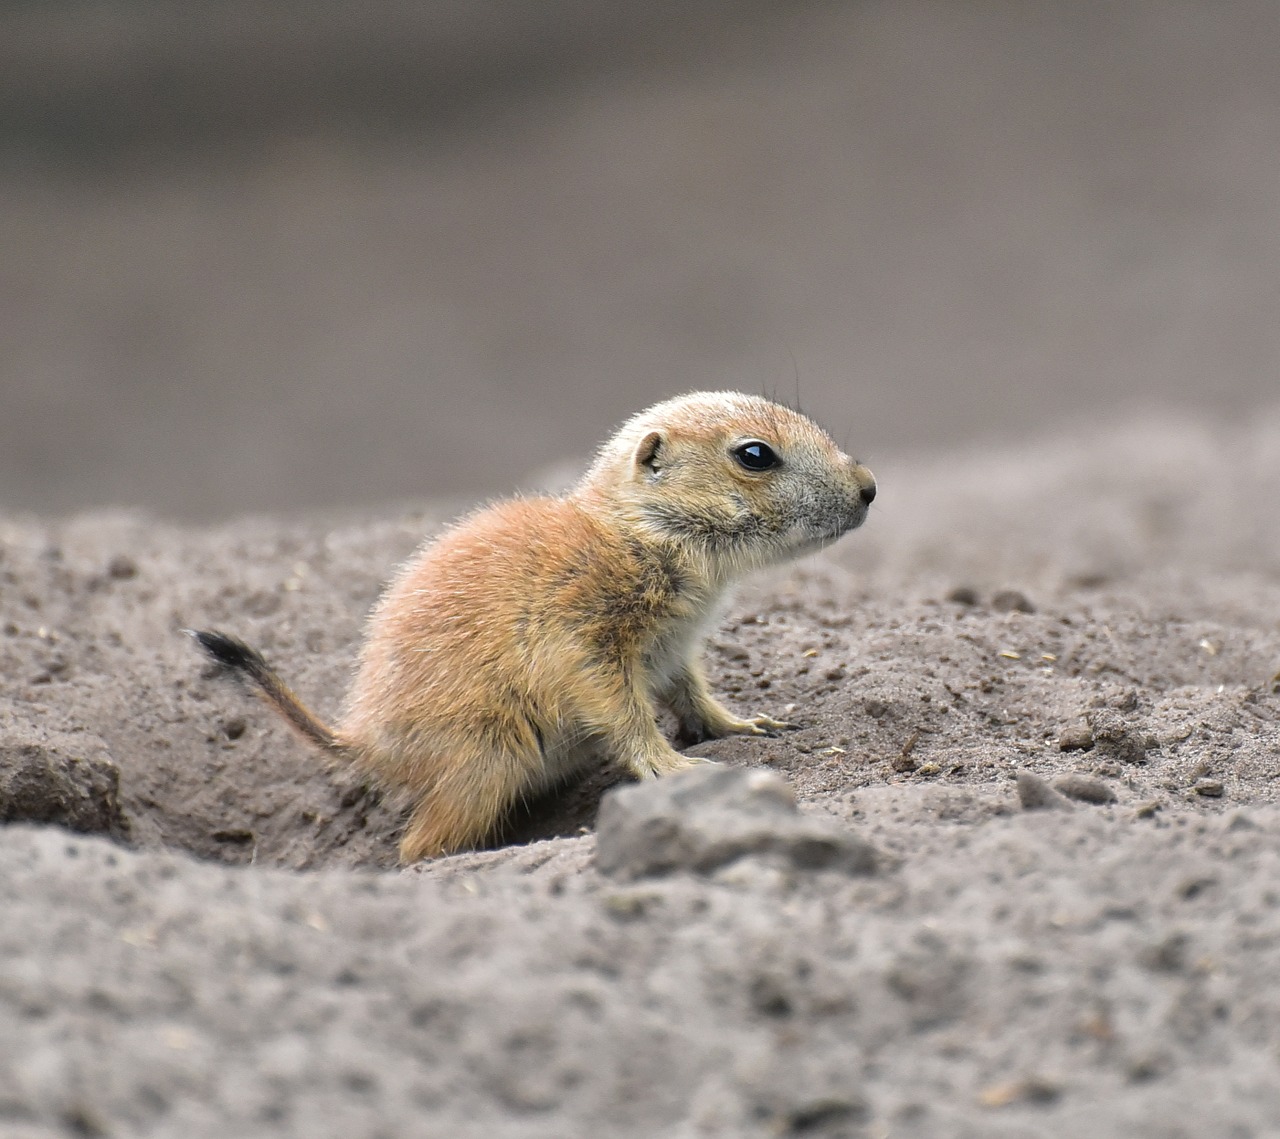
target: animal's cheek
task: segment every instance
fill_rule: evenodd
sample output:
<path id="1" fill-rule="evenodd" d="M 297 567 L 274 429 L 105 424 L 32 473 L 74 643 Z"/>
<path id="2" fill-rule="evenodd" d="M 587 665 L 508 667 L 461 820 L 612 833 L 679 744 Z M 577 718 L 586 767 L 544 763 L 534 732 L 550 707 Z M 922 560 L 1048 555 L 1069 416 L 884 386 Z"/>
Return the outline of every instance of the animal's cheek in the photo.
<path id="1" fill-rule="evenodd" d="M 759 515 L 771 512 L 770 505 L 776 499 L 777 486 L 762 479 L 758 479 L 739 486 L 730 498 L 736 515 Z"/>

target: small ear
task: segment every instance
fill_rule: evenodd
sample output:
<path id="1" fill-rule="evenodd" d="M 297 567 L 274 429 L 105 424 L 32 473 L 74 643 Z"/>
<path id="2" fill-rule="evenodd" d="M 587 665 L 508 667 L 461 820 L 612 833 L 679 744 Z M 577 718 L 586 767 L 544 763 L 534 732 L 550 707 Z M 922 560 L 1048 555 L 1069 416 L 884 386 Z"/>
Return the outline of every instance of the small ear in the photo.
<path id="1" fill-rule="evenodd" d="M 636 466 L 645 468 L 651 473 L 656 474 L 660 467 L 658 457 L 662 444 L 662 435 L 655 430 L 646 435 L 637 448 L 635 455 Z"/>

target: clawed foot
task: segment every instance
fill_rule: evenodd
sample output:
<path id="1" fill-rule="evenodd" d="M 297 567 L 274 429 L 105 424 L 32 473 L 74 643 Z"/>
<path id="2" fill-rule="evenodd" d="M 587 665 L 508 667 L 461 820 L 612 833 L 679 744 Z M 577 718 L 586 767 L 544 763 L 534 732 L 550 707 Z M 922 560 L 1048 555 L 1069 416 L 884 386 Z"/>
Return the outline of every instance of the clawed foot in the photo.
<path id="1" fill-rule="evenodd" d="M 635 763 L 627 765 L 629 769 L 640 781 L 668 775 L 706 765 L 720 766 L 718 761 L 707 758 L 674 753 L 672 758 L 665 758 L 659 762 Z"/>
<path id="2" fill-rule="evenodd" d="M 685 745 L 711 738 L 719 738 L 734 734 L 761 737 L 776 737 L 780 732 L 798 730 L 798 725 L 774 719 L 766 715 L 760 715 L 744 720 L 727 719 L 715 725 L 715 732 L 703 730 L 694 738 L 683 741 Z M 646 780 L 705 765 L 718 765 L 718 761 L 709 758 L 684 754 L 673 750 L 667 755 L 648 756 L 643 760 L 634 760 L 626 765 L 636 778 Z"/>
<path id="3" fill-rule="evenodd" d="M 798 730 L 798 725 L 774 719 L 766 715 L 758 715 L 747 720 L 735 721 L 725 726 L 725 734 L 737 734 L 767 737 L 776 737 L 780 732 Z"/>
<path id="4" fill-rule="evenodd" d="M 686 747 L 712 739 L 722 738 L 732 735 L 744 735 L 764 737 L 774 737 L 781 732 L 798 730 L 799 725 L 777 720 L 763 714 L 744 720 L 735 719 L 727 715 L 710 722 L 700 720 L 690 723 L 682 723 L 676 735 L 677 747 Z"/>

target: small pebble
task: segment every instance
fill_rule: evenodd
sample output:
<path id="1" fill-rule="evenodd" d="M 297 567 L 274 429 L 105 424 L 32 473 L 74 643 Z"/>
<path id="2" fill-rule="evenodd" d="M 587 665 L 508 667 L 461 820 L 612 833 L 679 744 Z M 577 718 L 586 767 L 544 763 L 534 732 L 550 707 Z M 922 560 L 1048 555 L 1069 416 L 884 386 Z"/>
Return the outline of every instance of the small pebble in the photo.
<path id="1" fill-rule="evenodd" d="M 1035 613 L 1035 608 L 1031 601 L 1020 591 L 1008 589 L 999 591 L 992 597 L 991 607 L 999 612 L 1020 612 L 1026 614 Z"/>
<path id="2" fill-rule="evenodd" d="M 216 842 L 234 845 L 242 845 L 254 842 L 256 838 L 255 832 L 247 828 L 232 827 L 212 831 L 210 837 Z"/>
<path id="3" fill-rule="evenodd" d="M 1159 1055 L 1143 1055 L 1130 1060 L 1127 1070 L 1127 1077 L 1132 1082 L 1146 1082 L 1157 1078 L 1165 1072 L 1170 1066 L 1166 1057 Z"/>
<path id="4" fill-rule="evenodd" d="M 1208 876 L 1193 877 L 1182 882 L 1176 889 L 1177 896 L 1185 900 L 1193 900 L 1208 891 L 1213 889 L 1218 883 L 1218 879 Z"/>
<path id="5" fill-rule="evenodd" d="M 644 895 L 633 893 L 607 895 L 603 900 L 605 911 L 618 920 L 629 920 L 643 916 L 646 910 L 651 906 L 655 899 L 655 895 Z"/>
<path id="6" fill-rule="evenodd" d="M 1061 1089 L 1058 1084 L 1040 1076 L 1032 1075 L 1020 1080 L 990 1086 L 979 1093 L 979 1103 L 986 1108 L 1000 1108 L 1021 1102 L 1042 1105 L 1053 1103 L 1061 1096 Z"/>
<path id="7" fill-rule="evenodd" d="M 949 602 L 966 606 L 974 606 L 978 604 L 979 598 L 977 591 L 969 586 L 957 586 L 946 595 L 945 599 Z"/>
<path id="8" fill-rule="evenodd" d="M 111 558 L 106 571 L 110 577 L 117 580 L 127 580 L 137 576 L 138 568 L 136 563 L 129 555 L 119 554 Z"/>
<path id="9" fill-rule="evenodd" d="M 1025 771 L 1021 771 L 1016 774 L 1016 786 L 1020 804 L 1024 810 L 1047 809 L 1067 809 L 1071 807 L 1070 801 L 1051 786 L 1047 781 L 1036 775 Z"/>
<path id="10" fill-rule="evenodd" d="M 1224 786 L 1222 780 L 1203 778 L 1196 781 L 1193 788 L 1196 794 L 1206 797 L 1216 798 L 1224 796 Z"/>
<path id="11" fill-rule="evenodd" d="M 1147 946 L 1138 955 L 1139 962 L 1145 967 L 1155 972 L 1176 973 L 1186 968 L 1189 939 L 1188 935 L 1180 931 L 1174 931 L 1159 941 Z"/>
<path id="12" fill-rule="evenodd" d="M 1089 713 L 1089 723 L 1095 747 L 1108 758 L 1117 762 L 1129 764 L 1145 763 L 1147 752 L 1155 749 L 1158 745 L 1154 738 L 1140 731 L 1122 716 L 1108 709 L 1098 709 Z"/>
<path id="13" fill-rule="evenodd" d="M 1115 803 L 1117 796 L 1112 787 L 1101 780 L 1079 774 L 1071 774 L 1056 780 L 1053 785 L 1055 789 L 1072 799 L 1096 804 Z"/>
<path id="14" fill-rule="evenodd" d="M 1092 729 L 1086 724 L 1079 724 L 1068 727 L 1061 732 L 1058 741 L 1060 751 L 1090 750 L 1094 745 L 1094 737 Z"/>

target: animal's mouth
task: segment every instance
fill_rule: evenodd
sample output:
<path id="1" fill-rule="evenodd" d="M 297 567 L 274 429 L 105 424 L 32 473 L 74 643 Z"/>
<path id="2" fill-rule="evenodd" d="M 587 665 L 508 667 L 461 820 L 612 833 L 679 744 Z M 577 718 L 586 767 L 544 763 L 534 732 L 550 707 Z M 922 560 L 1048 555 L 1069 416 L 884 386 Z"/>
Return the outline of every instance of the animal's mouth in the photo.
<path id="1" fill-rule="evenodd" d="M 863 507 L 853 511 L 838 523 L 819 528 L 813 528 L 799 538 L 797 549 L 802 552 L 811 552 L 822 549 L 833 544 L 850 531 L 859 527 L 866 520 L 867 510 Z"/>
<path id="2" fill-rule="evenodd" d="M 814 552 L 832 545 L 853 527 L 831 528 L 819 531 L 812 531 L 800 538 L 795 547 L 798 552 Z"/>
<path id="3" fill-rule="evenodd" d="M 850 531 L 859 527 L 865 522 L 868 514 L 868 509 L 866 505 L 860 504 L 853 509 L 838 523 L 828 528 L 826 532 L 832 542 Z"/>

